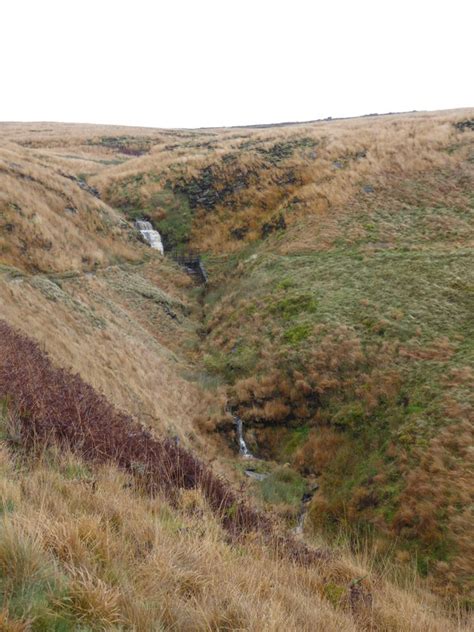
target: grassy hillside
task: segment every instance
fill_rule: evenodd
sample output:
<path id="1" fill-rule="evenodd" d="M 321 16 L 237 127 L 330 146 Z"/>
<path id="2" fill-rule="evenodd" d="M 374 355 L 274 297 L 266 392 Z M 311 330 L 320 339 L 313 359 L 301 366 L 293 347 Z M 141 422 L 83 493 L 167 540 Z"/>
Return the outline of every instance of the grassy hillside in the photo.
<path id="1" fill-rule="evenodd" d="M 153 499 L 123 471 L 89 462 L 74 441 L 67 449 L 75 454 L 63 458 L 50 446 L 37 462 L 8 434 L 16 404 L 9 400 L 4 412 L 4 503 L 5 533 L 18 538 L 0 547 L 4 553 L 36 564 L 32 582 L 0 575 L 4 629 L 99 629 L 438 630 L 461 629 L 453 619 L 443 620 L 438 608 L 464 612 L 472 603 L 472 461 L 474 354 L 474 281 L 473 277 L 474 151 L 472 109 L 258 128 L 170 130 L 53 124 L 0 124 L 0 308 L 2 320 L 40 343 L 55 365 L 77 373 L 112 404 L 160 438 L 176 438 L 227 478 L 256 507 L 269 512 L 282 533 L 295 525 L 303 492 L 315 488 L 304 525 L 304 540 L 314 547 L 330 541 L 335 553 L 325 563 L 301 567 L 281 558 L 256 532 L 232 542 L 199 487 Z M 211 281 L 199 289 L 169 257 L 161 258 L 140 241 L 131 221 L 137 217 L 150 219 L 163 234 L 166 248 L 201 252 Z M 242 418 L 248 447 L 261 459 L 249 465 L 268 477 L 258 481 L 243 475 L 248 463 L 239 460 L 230 410 Z M 33 527 L 40 514 L 47 516 L 42 527 Z"/>
<path id="2" fill-rule="evenodd" d="M 354 559 L 347 551 L 341 551 L 337 560 L 309 568 L 292 565 L 274 556 L 257 542 L 250 540 L 233 547 L 198 491 L 181 493 L 177 506 L 160 497 L 150 498 L 134 488 L 130 478 L 112 467 L 92 468 L 75 457 L 48 451 L 42 460 L 31 465 L 11 457 L 2 446 L 1 459 L 1 493 L 3 512 L 0 540 L 0 581 L 3 609 L 0 618 L 2 629 L 11 632 L 34 630 L 54 631 L 133 630 L 147 632 L 151 630 L 323 630 L 352 631 L 366 629 L 370 619 L 372 629 L 441 632 L 459 629 L 455 623 L 444 618 L 429 595 L 421 593 L 412 584 L 401 590 L 378 574 L 372 581 L 363 580 L 365 590 L 373 590 L 373 609 L 362 604 L 354 615 L 348 595 L 351 583 L 367 576 L 367 561 Z"/>
<path id="3" fill-rule="evenodd" d="M 306 476 L 317 477 L 321 489 L 313 501 L 311 515 L 314 528 L 333 532 L 348 528 L 373 534 L 379 549 L 391 548 L 396 537 L 399 563 L 416 556 L 420 572 L 440 591 L 472 597 L 471 570 L 474 558 L 471 541 L 465 535 L 471 503 L 472 384 L 474 313 L 472 262 L 474 196 L 474 141 L 468 122 L 473 111 L 402 115 L 275 128 L 181 133 L 175 145 L 158 146 L 132 163 L 116 166 L 92 179 L 108 200 L 127 214 L 147 213 L 163 231 L 171 247 L 183 245 L 207 254 L 212 286 L 205 297 L 203 360 L 206 369 L 228 385 L 229 402 L 246 421 L 248 437 L 259 455 L 291 464 Z"/>

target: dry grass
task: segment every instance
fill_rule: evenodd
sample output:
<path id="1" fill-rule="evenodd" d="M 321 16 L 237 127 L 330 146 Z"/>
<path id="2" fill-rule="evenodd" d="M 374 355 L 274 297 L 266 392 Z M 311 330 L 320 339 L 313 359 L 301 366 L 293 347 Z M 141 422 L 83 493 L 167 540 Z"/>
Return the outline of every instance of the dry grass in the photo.
<path id="1" fill-rule="evenodd" d="M 3 515 L 0 542 L 0 580 L 3 598 L 2 624 L 6 630 L 53 630 L 74 629 L 74 622 L 79 622 L 87 629 L 162 630 L 310 630 L 333 631 L 377 630 L 442 632 L 466 629 L 437 612 L 434 602 L 412 583 L 409 591 L 398 588 L 342 551 L 339 560 L 305 568 L 274 558 L 258 541 L 244 540 L 237 546 L 230 545 L 202 497 L 196 492 L 183 494 L 178 507 L 173 508 L 162 498 L 149 499 L 138 492 L 128 478 L 110 466 L 91 469 L 74 457 L 50 451 L 36 464 L 15 463 L 2 446 L 1 457 L 0 500 L 8 509 Z M 350 583 L 362 577 L 360 595 L 372 593 L 372 601 L 357 596 Z"/>
<path id="2" fill-rule="evenodd" d="M 467 590 L 473 553 L 468 536 L 472 485 L 467 469 L 472 423 L 469 405 L 469 336 L 466 326 L 468 270 L 460 271 L 472 245 L 473 133 L 455 128 L 453 122 L 473 117 L 473 110 L 326 122 L 264 129 L 166 130 L 55 124 L 0 124 L 0 307 L 3 319 L 41 343 L 57 365 L 72 368 L 117 406 L 164 435 L 178 436 L 187 445 L 216 458 L 214 469 L 230 472 L 228 447 L 198 432 L 195 419 L 208 431 L 230 420 L 223 410 L 228 396 L 249 424 L 258 421 L 254 436 L 276 454 L 297 424 L 307 432 L 283 456 L 307 474 L 325 476 L 325 487 L 312 504 L 313 523 L 346 515 L 355 523 L 362 515 L 392 540 L 395 534 L 409 548 L 397 551 L 401 569 L 416 556 L 419 543 L 432 559 L 427 570 L 437 591 L 454 601 Z M 422 593 L 416 582 L 397 588 L 366 559 L 356 561 L 348 554 L 324 567 L 305 569 L 274 557 L 258 541 L 232 547 L 199 492 L 187 492 L 173 509 L 162 499 L 150 500 L 132 489 L 130 481 L 113 469 L 92 470 L 70 457 L 71 469 L 88 473 L 69 479 L 67 460 L 56 459 L 22 467 L 5 456 L 3 485 L 16 510 L 5 512 L 5 563 L 18 565 L 18 588 L 5 584 L 1 630 L 61 629 L 61 619 L 80 621 L 84 629 L 451 630 L 462 628 L 438 614 L 436 600 Z M 185 276 L 139 243 L 125 220 L 147 214 L 179 242 L 222 256 L 207 260 L 214 285 L 204 306 L 198 304 Z M 203 352 L 206 369 L 233 387 L 202 392 L 210 377 L 199 367 Z M 369 573 L 361 594 L 348 583 Z M 99 188 L 101 201 L 83 183 Z M 366 427 L 366 438 L 353 440 Z"/>
<path id="3" fill-rule="evenodd" d="M 34 332 L 36 339 L 42 343 L 58 364 L 71 368 L 99 390 L 104 392 L 117 406 L 137 416 L 157 430 L 185 438 L 193 434 L 191 417 L 200 410 L 198 388 L 181 377 L 185 370 L 190 370 L 188 361 L 182 354 L 179 360 L 176 353 L 195 338 L 195 326 L 186 314 L 188 309 L 179 296 L 179 289 L 170 290 L 176 295 L 169 294 L 156 285 L 156 279 L 164 288 L 175 279 L 179 282 L 182 276 L 161 262 L 146 269 L 114 268 L 88 276 L 61 278 L 19 276 L 6 270 L 0 277 L 2 289 L 0 301 L 2 317 L 26 333 Z"/>
<path id="4" fill-rule="evenodd" d="M 78 183 L 66 177 L 65 172 L 45 164 L 40 157 L 32 155 L 21 149 L 7 146 L 0 149 L 0 219 L 1 223 L 0 242 L 1 259 L 3 263 L 32 271 L 65 271 L 97 268 L 118 260 L 138 260 L 141 256 L 138 248 L 132 249 L 130 242 L 129 226 L 122 220 L 117 212 L 80 187 Z"/>
<path id="5" fill-rule="evenodd" d="M 456 129 L 451 123 L 473 115 L 471 110 L 448 113 L 421 114 L 318 123 L 262 130 L 215 131 L 209 146 L 201 137 L 202 150 L 194 150 L 191 141 L 178 138 L 172 152 L 158 143 L 149 154 L 101 173 L 93 181 L 113 204 L 126 207 L 130 202 L 143 208 L 159 221 L 168 213 L 159 195 L 167 186 L 186 193 L 195 211 L 191 234 L 192 245 L 199 250 L 226 253 L 241 249 L 241 244 L 261 238 L 264 224 L 272 223 L 282 213 L 292 234 L 283 251 L 330 247 L 341 236 L 340 217 L 344 216 L 357 198 L 371 201 L 371 194 L 364 193 L 363 186 L 371 186 L 376 197 L 382 195 L 398 180 L 421 177 L 434 171 L 454 169 L 472 150 L 468 133 Z M 300 220 L 312 216 L 316 225 L 322 224 L 323 230 L 299 232 Z M 237 239 L 235 229 L 242 231 Z"/>

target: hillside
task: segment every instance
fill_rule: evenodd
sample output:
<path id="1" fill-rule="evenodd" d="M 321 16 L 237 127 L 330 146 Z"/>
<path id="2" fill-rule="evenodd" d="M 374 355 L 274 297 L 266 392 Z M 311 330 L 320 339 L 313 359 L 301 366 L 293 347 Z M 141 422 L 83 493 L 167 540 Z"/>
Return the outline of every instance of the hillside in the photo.
<path id="1" fill-rule="evenodd" d="M 44 453 L 33 460 L 26 430 L 43 418 L 60 428 L 62 398 L 27 390 L 37 369 L 24 352 L 27 381 L 6 378 L 6 336 L 0 366 L 4 370 L 2 495 L 4 528 L 0 548 L 1 624 L 6 630 L 41 629 L 462 630 L 473 598 L 473 483 L 474 281 L 473 276 L 474 154 L 473 109 L 255 128 L 169 130 L 54 124 L 0 124 L 0 317 L 6 325 L 38 342 L 53 365 L 79 377 L 158 440 L 176 442 L 227 480 L 223 499 L 241 493 L 243 506 L 263 517 L 235 538 L 225 530 L 240 514 L 232 503 L 218 507 L 200 478 L 176 479 L 172 496 L 159 483 L 158 495 L 150 498 L 140 464 L 149 462 L 139 450 L 127 466 L 113 451 L 103 459 L 86 451 L 88 432 L 67 437 L 65 456 L 57 448 L 67 435 L 36 432 Z M 161 232 L 167 251 L 198 251 L 209 274 L 209 285 L 198 287 L 169 256 L 161 257 L 140 241 L 131 221 L 148 218 Z M 303 533 L 288 550 L 326 552 L 317 562 L 285 554 L 280 540 L 295 526 L 308 490 Z M 259 460 L 240 459 L 232 415 L 242 418 L 246 443 Z M 16 577 L 10 578 L 11 559 L 22 560 Z M 264 538 L 267 515 L 277 531 Z M 27 411 L 18 411 L 19 400 L 28 402 Z M 250 478 L 243 471 L 249 468 L 261 476 Z"/>

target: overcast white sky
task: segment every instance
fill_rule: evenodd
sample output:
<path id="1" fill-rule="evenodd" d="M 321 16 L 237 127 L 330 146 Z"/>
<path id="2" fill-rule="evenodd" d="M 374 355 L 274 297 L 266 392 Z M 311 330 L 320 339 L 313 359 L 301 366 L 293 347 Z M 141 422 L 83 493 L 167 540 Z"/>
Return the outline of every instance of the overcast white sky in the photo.
<path id="1" fill-rule="evenodd" d="M 213 126 L 303 120 L 377 112 L 474 107 L 474 0 L 219 0 L 0 0 L 0 120 L 61 121 L 175 127 Z"/>

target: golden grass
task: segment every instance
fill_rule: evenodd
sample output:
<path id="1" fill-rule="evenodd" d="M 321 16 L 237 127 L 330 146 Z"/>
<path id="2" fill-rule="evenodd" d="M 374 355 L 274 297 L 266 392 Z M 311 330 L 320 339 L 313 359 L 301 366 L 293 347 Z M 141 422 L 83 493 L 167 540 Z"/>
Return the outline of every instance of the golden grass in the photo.
<path id="1" fill-rule="evenodd" d="M 246 540 L 231 546 L 198 492 L 184 492 L 177 508 L 172 508 L 161 498 L 150 499 L 135 490 L 131 481 L 113 468 L 89 469 L 74 457 L 47 452 L 37 464 L 15 464 L 2 445 L 1 453 L 0 501 L 7 509 L 3 516 L 0 540 L 0 581 L 10 598 L 4 599 L 3 630 L 20 630 L 26 621 L 34 629 L 55 629 L 56 620 L 80 622 L 95 629 L 154 630 L 184 630 L 347 631 L 363 630 L 447 632 L 466 628 L 438 612 L 433 600 L 412 583 L 409 590 L 402 590 L 371 569 L 368 560 L 357 560 L 342 549 L 336 558 L 307 569 L 276 558 L 256 540 Z M 355 581 L 361 590 L 359 599 L 349 585 Z"/>
<path id="2" fill-rule="evenodd" d="M 186 306 L 178 297 L 179 291 L 176 287 L 172 290 L 175 298 L 155 285 L 158 275 L 164 288 L 173 277 L 179 282 L 181 275 L 162 260 L 145 268 L 124 270 L 118 267 L 89 276 L 79 276 L 54 280 L 41 276 L 17 276 L 7 272 L 0 275 L 0 307 L 3 317 L 11 324 L 40 342 L 58 365 L 72 368 L 119 407 L 136 416 L 159 432 L 180 436 L 183 440 L 196 435 L 192 425 L 193 416 L 201 409 L 199 389 L 180 375 L 190 369 L 190 364 L 181 351 L 185 345 L 193 342 L 196 336 L 194 322 L 185 314 Z M 171 312 L 176 314 L 176 318 L 171 317 L 165 309 L 168 305 Z M 147 273 L 153 279 L 145 283 Z M 152 292 L 148 298 L 140 293 Z"/>
<path id="3" fill-rule="evenodd" d="M 92 180 L 112 203 L 118 202 L 117 186 L 140 173 L 144 176 L 138 188 L 143 207 L 150 206 L 153 213 L 153 196 L 164 188 L 164 182 L 190 181 L 208 167 L 212 167 L 217 188 L 231 184 L 243 174 L 247 177 L 247 185 L 243 190 L 237 189 L 230 195 L 232 212 L 226 202 L 219 203 L 211 213 L 197 209 L 191 238 L 194 246 L 200 250 L 223 253 L 240 249 L 242 244 L 232 236 L 232 229 L 244 226 L 247 231 L 243 241 L 251 241 L 261 237 L 262 224 L 283 211 L 288 226 L 297 228 L 301 217 L 315 217 L 315 226 L 322 222 L 323 231 L 307 231 L 298 240 L 296 231 L 285 247 L 292 250 L 329 246 L 340 234 L 336 219 L 359 196 L 364 185 L 371 185 L 378 195 L 398 178 L 414 178 L 433 171 L 456 168 L 470 150 L 469 135 L 454 128 L 452 122 L 472 115 L 472 110 L 441 113 L 426 113 L 315 123 L 261 130 L 247 129 L 216 131 L 212 147 L 193 151 L 188 139 L 176 139 L 176 148 L 171 152 L 158 143 L 149 154 L 103 171 Z M 267 152 L 279 144 L 295 145 L 291 153 L 269 167 Z M 158 217 L 163 212 L 158 201 L 155 211 Z M 161 176 L 159 181 L 147 174 Z"/>
<path id="4" fill-rule="evenodd" d="M 109 264 L 117 260 L 136 260 L 141 258 L 140 248 L 132 248 L 130 243 L 130 229 L 116 211 L 80 188 L 78 184 L 47 165 L 38 156 L 32 156 L 22 149 L 6 147 L 0 148 L 0 216 L 2 229 L 0 233 L 0 254 L 2 263 L 29 270 L 60 271 L 91 269 Z"/>
<path id="5" fill-rule="evenodd" d="M 232 185 L 243 173 L 248 185 L 236 188 L 210 211 L 195 208 L 190 245 L 200 250 L 227 255 L 262 236 L 262 227 L 283 213 L 287 231 L 268 240 L 261 251 L 290 254 L 357 245 L 368 258 L 376 248 L 393 248 L 398 238 L 397 212 L 410 205 L 469 207 L 468 183 L 472 173 L 472 136 L 453 127 L 454 121 L 474 116 L 471 110 L 413 114 L 260 129 L 168 130 L 57 124 L 0 124 L 0 308 L 3 319 L 41 342 L 57 365 L 71 367 L 119 407 L 137 416 L 159 433 L 174 435 L 211 457 L 231 453 L 197 431 L 195 418 L 210 430 L 224 417 L 225 393 L 204 393 L 196 381 L 200 308 L 193 301 L 185 276 L 139 243 L 116 209 L 133 182 L 136 208 L 160 220 L 168 214 L 158 195 L 166 188 L 196 180 L 210 166 L 217 191 Z M 6 507 L 0 544 L 0 569 L 14 568 L 13 580 L 27 592 L 33 583 L 53 587 L 58 594 L 34 611 L 15 603 L 13 583 L 0 612 L 0 630 L 28 630 L 44 617 L 71 617 L 94 629 L 175 629 L 448 631 L 465 629 L 456 620 L 443 618 L 435 598 L 423 592 L 415 579 L 400 588 L 387 579 L 395 570 L 377 571 L 371 559 L 356 559 L 346 551 L 322 568 L 304 569 L 274 558 L 258 541 L 231 547 L 199 494 L 184 495 L 176 509 L 160 499 L 150 500 L 131 488 L 131 482 L 112 468 L 89 472 L 81 462 L 55 457 L 21 470 L 2 452 L 1 496 Z M 236 401 L 264 400 L 247 410 L 248 417 L 280 424 L 292 410 L 303 420 L 312 415 L 304 399 L 346 386 L 341 363 L 349 363 L 358 376 L 350 383 L 369 410 L 380 397 L 394 398 L 399 376 L 393 371 L 375 370 L 369 377 L 357 369 L 362 349 L 350 330 L 330 332 L 312 354 L 312 375 L 282 375 L 274 369 L 274 354 L 259 332 L 267 320 L 256 311 L 252 316 L 253 332 L 245 342 L 261 349 L 261 376 L 236 382 Z M 441 505 L 450 511 L 448 523 L 461 548 L 447 567 L 438 561 L 435 571 L 447 595 L 454 595 L 460 579 L 467 577 L 472 559 L 468 513 L 457 509 L 469 503 L 471 485 L 465 477 L 466 446 L 451 440 L 450 433 L 461 431 L 458 423 L 421 450 L 419 467 L 406 475 L 405 510 L 395 517 L 396 529 L 415 531 L 418 538 L 437 538 L 433 516 Z M 473 247 L 472 234 L 463 215 L 444 217 L 428 210 L 422 220 L 427 240 L 415 246 L 429 249 L 438 238 L 440 248 Z M 208 315 L 212 346 L 229 351 L 243 331 L 234 309 L 240 298 L 234 287 Z M 294 457 L 301 470 L 320 471 L 341 445 L 329 430 L 302 447 Z M 441 336 L 425 349 L 412 340 L 401 348 L 399 356 L 415 361 L 447 361 L 453 353 L 452 343 Z M 350 581 L 369 575 L 360 584 L 374 599 L 351 611 L 348 588 Z M 380 222 L 379 245 L 369 243 L 370 222 L 381 207 L 393 213 Z M 83 177 L 101 190 L 102 202 L 60 173 Z M 465 419 L 458 401 L 446 401 L 446 418 Z M 273 164 L 269 158 L 279 144 L 294 148 Z M 254 263 L 250 259 L 238 265 L 237 272 L 243 279 Z M 468 369 L 449 378 L 464 385 Z M 144 156 L 126 154 L 127 148 L 144 148 Z M 387 347 L 378 359 L 387 364 L 392 350 Z M 214 469 L 233 472 L 221 458 Z M 388 323 L 381 318 L 372 326 L 382 332 Z M 243 239 L 236 239 L 233 230 L 245 228 Z M 470 437 L 464 425 L 460 437 Z"/>

